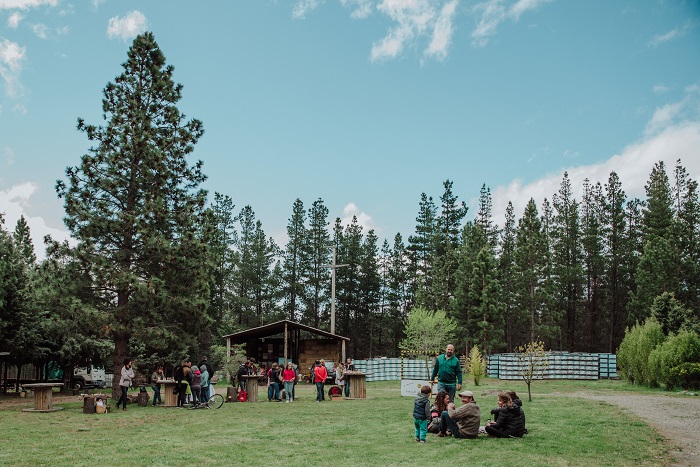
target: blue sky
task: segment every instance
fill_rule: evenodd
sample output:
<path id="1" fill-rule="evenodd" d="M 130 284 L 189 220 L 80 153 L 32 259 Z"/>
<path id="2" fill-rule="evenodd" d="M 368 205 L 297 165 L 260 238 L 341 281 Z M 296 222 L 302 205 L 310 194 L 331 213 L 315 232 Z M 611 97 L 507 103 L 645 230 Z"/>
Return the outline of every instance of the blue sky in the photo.
<path id="1" fill-rule="evenodd" d="M 605 183 L 611 170 L 618 172 L 628 196 L 642 197 L 653 163 L 662 159 L 671 167 L 679 157 L 695 179 L 700 179 L 700 1 L 631 0 L 225 0 L 201 2 L 167 0 L 0 0 L 0 212 L 6 212 L 6 228 L 11 229 L 22 213 L 29 219 L 39 253 L 43 234 L 65 239 L 62 204 L 52 189 L 68 165 L 76 165 L 89 146 L 84 134 L 75 131 L 77 117 L 101 125 L 101 90 L 119 74 L 132 38 L 140 32 L 151 30 L 184 88 L 180 111 L 204 121 L 205 133 L 194 153 L 209 177 L 204 188 L 232 196 L 237 210 L 250 204 L 267 233 L 284 246 L 286 225 L 296 197 L 307 206 L 321 197 L 329 208 L 331 220 L 356 215 L 366 228 L 374 228 L 382 239 L 413 234 L 421 192 L 439 199 L 446 179 L 454 181 L 453 192 L 470 205 L 469 220 L 483 183 L 492 190 L 495 221 L 501 225 L 507 201 L 513 201 L 518 217 L 531 196 L 539 203 L 556 192 L 565 170 L 579 193 L 584 178 Z"/>

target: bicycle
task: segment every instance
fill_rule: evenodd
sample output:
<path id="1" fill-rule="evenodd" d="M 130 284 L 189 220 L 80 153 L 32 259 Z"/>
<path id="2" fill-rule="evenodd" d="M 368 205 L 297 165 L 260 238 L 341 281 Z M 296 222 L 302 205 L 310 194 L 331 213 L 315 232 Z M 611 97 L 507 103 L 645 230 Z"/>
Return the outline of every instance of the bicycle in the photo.
<path id="1" fill-rule="evenodd" d="M 201 402 L 193 405 L 189 408 L 190 410 L 195 409 L 220 409 L 224 402 L 224 397 L 219 394 L 214 394 L 205 402 Z"/>

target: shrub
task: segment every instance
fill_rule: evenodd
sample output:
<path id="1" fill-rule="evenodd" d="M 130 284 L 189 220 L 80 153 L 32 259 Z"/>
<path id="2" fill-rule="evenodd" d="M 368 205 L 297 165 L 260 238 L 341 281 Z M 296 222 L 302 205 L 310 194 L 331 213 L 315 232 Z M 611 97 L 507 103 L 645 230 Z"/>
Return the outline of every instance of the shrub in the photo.
<path id="1" fill-rule="evenodd" d="M 655 318 L 648 318 L 642 325 L 638 324 L 626 330 L 624 338 L 617 352 L 619 366 L 623 373 L 631 383 L 638 384 L 652 384 L 656 380 L 655 376 L 651 373 L 649 365 L 650 356 L 656 347 L 664 342 L 665 338 L 661 326 Z"/>
<path id="2" fill-rule="evenodd" d="M 695 390 L 700 389 L 700 363 L 685 362 L 669 370 L 669 379 L 674 387 L 680 387 L 687 390 Z"/>
<path id="3" fill-rule="evenodd" d="M 468 371 L 470 375 L 473 379 L 475 386 L 478 386 L 484 374 L 485 368 L 485 363 L 484 359 L 477 346 L 475 346 L 471 349 L 467 366 Z"/>
<path id="4" fill-rule="evenodd" d="M 684 387 L 682 383 L 684 379 L 680 376 L 686 375 L 690 371 L 691 380 L 693 375 L 692 367 L 685 366 L 680 368 L 683 364 L 690 363 L 695 364 L 700 363 L 700 338 L 697 333 L 691 331 L 683 330 L 677 334 L 670 336 L 655 352 L 650 355 L 649 360 L 655 360 L 654 365 L 657 369 L 659 376 L 659 382 L 664 383 L 669 390 L 675 387 Z M 682 369 L 685 369 L 685 373 L 681 375 Z"/>

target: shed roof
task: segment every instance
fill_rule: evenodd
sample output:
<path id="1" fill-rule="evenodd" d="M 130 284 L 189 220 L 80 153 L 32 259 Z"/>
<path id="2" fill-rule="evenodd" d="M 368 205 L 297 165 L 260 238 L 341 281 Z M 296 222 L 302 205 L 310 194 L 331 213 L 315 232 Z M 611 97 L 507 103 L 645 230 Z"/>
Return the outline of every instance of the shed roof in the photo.
<path id="1" fill-rule="evenodd" d="M 350 341 L 350 338 L 338 335 L 288 320 L 282 320 L 273 323 L 223 336 L 225 338 L 229 338 L 232 342 L 239 341 L 243 341 L 249 338 L 261 338 L 285 332 L 285 323 L 288 330 L 297 329 L 304 330 L 314 334 L 338 340 Z"/>

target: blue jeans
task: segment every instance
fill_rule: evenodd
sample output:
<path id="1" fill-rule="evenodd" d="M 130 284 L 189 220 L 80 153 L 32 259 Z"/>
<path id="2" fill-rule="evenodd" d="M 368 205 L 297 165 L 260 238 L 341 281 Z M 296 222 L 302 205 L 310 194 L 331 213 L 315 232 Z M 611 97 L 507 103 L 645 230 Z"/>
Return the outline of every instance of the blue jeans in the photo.
<path id="1" fill-rule="evenodd" d="M 445 434 L 447 430 L 451 431 L 453 436 L 456 438 L 461 438 L 461 437 L 457 423 L 452 420 L 447 411 L 443 411 L 441 415 L 440 428 L 440 432 Z"/>
<path id="2" fill-rule="evenodd" d="M 153 400 L 153 404 L 151 405 L 155 406 L 157 402 L 158 403 L 162 403 L 162 401 L 160 393 L 160 386 L 158 385 L 152 385 L 152 388 L 154 392 Z"/>
<path id="3" fill-rule="evenodd" d="M 346 380 L 344 386 L 344 391 L 345 397 L 349 397 L 350 395 L 350 385 L 349 381 Z"/>
<path id="4" fill-rule="evenodd" d="M 272 382 L 268 387 L 268 400 L 278 400 L 279 398 L 279 386 L 277 382 Z"/>
<path id="5" fill-rule="evenodd" d="M 286 400 L 293 401 L 294 383 L 293 381 L 287 381 L 289 382 L 284 382 L 284 388 L 285 392 Z"/>
<path id="6" fill-rule="evenodd" d="M 425 441 L 426 439 L 427 432 L 428 420 L 422 420 L 415 418 L 414 419 L 415 433 L 415 437 L 420 440 Z"/>
<path id="7" fill-rule="evenodd" d="M 317 395 L 316 400 L 321 402 L 324 398 L 324 383 L 322 382 L 316 382 Z"/>
<path id="8" fill-rule="evenodd" d="M 448 384 L 440 382 L 438 382 L 438 389 L 437 387 L 438 392 L 445 390 L 450 396 L 450 401 L 454 402 L 455 401 L 456 393 L 456 384 Z"/>

